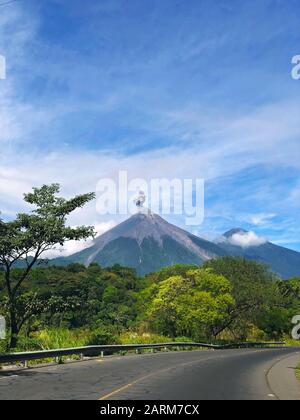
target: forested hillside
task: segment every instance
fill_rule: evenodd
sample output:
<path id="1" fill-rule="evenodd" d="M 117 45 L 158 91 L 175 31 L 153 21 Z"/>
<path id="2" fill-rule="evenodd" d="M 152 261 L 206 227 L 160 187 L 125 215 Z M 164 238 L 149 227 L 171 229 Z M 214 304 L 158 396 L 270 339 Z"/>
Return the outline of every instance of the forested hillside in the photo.
<path id="1" fill-rule="evenodd" d="M 66 267 L 46 267 L 34 269 L 20 290 L 16 299 L 18 328 L 20 332 L 17 349 L 24 350 L 46 348 L 61 346 L 123 342 L 171 340 L 183 338 L 200 341 L 234 341 L 250 339 L 281 339 L 290 334 L 292 317 L 300 312 L 300 278 L 283 282 L 268 272 L 267 268 L 262 265 L 239 258 L 225 257 L 208 262 L 204 267 L 179 265 L 167 268 L 144 277 L 137 276 L 134 270 L 119 266 L 103 269 L 97 263 L 87 267 L 77 264 L 73 264 Z M 0 282 L 0 302 L 1 312 L 9 321 L 8 302 L 4 285 L 5 280 L 2 272 Z M 13 274 L 17 279 L 20 275 L 20 269 L 14 269 Z M 4 351 L 8 342 L 1 342 L 1 349 Z"/>

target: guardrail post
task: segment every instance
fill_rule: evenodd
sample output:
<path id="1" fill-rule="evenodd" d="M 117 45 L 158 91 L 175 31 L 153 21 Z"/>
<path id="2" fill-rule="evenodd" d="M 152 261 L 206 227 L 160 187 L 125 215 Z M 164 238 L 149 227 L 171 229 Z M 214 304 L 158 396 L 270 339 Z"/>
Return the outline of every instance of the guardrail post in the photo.
<path id="1" fill-rule="evenodd" d="M 105 358 L 103 357 L 105 356 L 104 351 L 101 351 L 101 358 Z"/>

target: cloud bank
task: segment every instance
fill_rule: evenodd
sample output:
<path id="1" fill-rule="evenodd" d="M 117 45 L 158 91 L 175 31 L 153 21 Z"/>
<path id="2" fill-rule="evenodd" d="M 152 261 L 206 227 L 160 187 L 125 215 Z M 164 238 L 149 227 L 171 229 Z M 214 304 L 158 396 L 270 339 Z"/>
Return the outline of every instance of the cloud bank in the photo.
<path id="1" fill-rule="evenodd" d="M 263 245 L 267 243 L 267 239 L 263 237 L 258 236 L 255 232 L 251 231 L 249 232 L 245 232 L 237 233 L 228 238 L 228 242 L 232 245 L 244 248 L 257 247 Z"/>
<path id="2" fill-rule="evenodd" d="M 87 240 L 75 241 L 70 241 L 65 243 L 64 247 L 58 246 L 54 249 L 49 251 L 44 254 L 44 258 L 48 258 L 50 259 L 58 257 L 66 257 L 74 254 L 92 246 L 93 242 L 92 238 Z M 116 223 L 112 221 L 104 223 L 96 224 L 95 225 L 96 236 L 99 236 L 103 234 L 114 227 L 115 227 Z"/>

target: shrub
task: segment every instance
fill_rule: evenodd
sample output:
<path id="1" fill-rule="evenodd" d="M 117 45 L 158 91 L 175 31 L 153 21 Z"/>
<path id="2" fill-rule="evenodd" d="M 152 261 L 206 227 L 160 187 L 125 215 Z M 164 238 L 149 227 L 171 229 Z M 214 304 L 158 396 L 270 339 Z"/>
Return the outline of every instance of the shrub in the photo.
<path id="1" fill-rule="evenodd" d="M 87 346 L 88 345 L 92 345 L 90 346 L 97 345 L 108 345 L 117 344 L 118 340 L 116 336 L 110 331 L 107 329 L 106 329 L 101 328 L 94 330 L 88 340 Z"/>

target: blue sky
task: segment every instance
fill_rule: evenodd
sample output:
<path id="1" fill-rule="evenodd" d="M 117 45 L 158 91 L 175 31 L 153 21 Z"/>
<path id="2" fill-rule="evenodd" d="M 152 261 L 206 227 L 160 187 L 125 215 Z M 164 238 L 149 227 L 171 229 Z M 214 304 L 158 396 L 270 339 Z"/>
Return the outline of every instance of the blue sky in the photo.
<path id="1" fill-rule="evenodd" d="M 193 231 L 212 238 L 235 226 L 247 228 L 277 243 L 300 251 L 300 82 L 291 79 L 292 57 L 300 53 L 300 7 L 299 0 L 122 0 L 31 0 L 21 0 L 0 8 L 0 53 L 7 59 L 7 80 L 0 80 L 0 206 L 4 217 L 8 218 L 22 208 L 22 193 L 41 183 L 61 182 L 65 194 L 94 190 L 99 177 L 116 176 L 118 169 L 128 169 L 131 177 L 206 178 L 206 218 L 204 224 Z M 111 217 L 101 218 L 92 206 L 74 216 L 72 223 L 96 223 L 100 231 L 116 222 Z M 169 219 L 182 226 L 183 218 Z"/>

